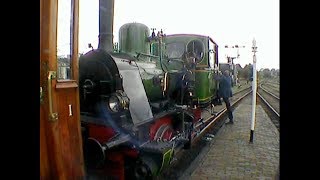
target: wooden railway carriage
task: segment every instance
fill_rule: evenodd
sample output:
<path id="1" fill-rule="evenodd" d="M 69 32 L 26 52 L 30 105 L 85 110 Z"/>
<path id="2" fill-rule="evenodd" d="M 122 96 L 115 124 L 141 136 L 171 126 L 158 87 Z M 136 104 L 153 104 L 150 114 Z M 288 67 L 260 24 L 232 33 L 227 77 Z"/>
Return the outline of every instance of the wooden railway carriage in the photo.
<path id="1" fill-rule="evenodd" d="M 68 180 L 75 179 L 84 179 L 85 175 L 80 124 L 80 115 L 78 77 L 78 44 L 79 0 L 40 0 L 40 133 L 40 179 L 64 179 Z M 59 63 L 59 59 L 63 59 L 63 63 Z M 66 49 L 66 52 L 62 52 L 61 49 Z"/>

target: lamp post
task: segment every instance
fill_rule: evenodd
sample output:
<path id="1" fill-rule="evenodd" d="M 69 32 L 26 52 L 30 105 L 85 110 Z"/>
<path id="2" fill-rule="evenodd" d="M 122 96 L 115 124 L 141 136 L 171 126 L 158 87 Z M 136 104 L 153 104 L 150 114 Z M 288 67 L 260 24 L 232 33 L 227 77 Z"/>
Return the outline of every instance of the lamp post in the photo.
<path id="1" fill-rule="evenodd" d="M 253 138 L 255 123 L 255 119 L 256 101 L 256 93 L 257 89 L 256 72 L 256 57 L 255 53 L 257 52 L 256 40 L 254 39 L 252 40 L 253 44 L 252 48 L 253 56 L 253 69 L 252 76 L 253 74 L 252 87 L 252 107 L 251 122 L 250 139 L 250 143 L 253 143 Z"/>

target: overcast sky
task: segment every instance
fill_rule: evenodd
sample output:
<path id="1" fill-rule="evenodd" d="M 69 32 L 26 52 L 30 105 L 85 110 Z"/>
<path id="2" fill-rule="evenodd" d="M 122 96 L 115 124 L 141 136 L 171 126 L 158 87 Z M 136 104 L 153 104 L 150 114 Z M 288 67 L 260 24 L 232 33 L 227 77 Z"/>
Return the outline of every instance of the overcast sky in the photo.
<path id="1" fill-rule="evenodd" d="M 234 56 L 236 53 L 236 49 L 225 49 L 224 45 L 238 45 L 246 48 L 239 48 L 240 58 L 235 60 L 235 63 L 240 63 L 243 68 L 245 64 L 252 63 L 252 41 L 254 37 L 258 48 L 256 53 L 257 59 L 257 68 L 279 68 L 279 0 L 156 0 L 115 0 L 114 19 L 114 42 L 118 42 L 118 31 L 121 26 L 126 23 L 136 22 L 145 24 L 150 28 L 157 28 L 157 30 L 163 29 L 165 34 L 184 33 L 191 33 L 204 35 L 212 37 L 219 44 L 219 62 L 226 62 L 226 55 Z M 98 6 L 100 0 L 80 0 L 80 9 L 79 52 L 88 52 L 88 43 L 92 43 L 93 47 L 97 49 L 98 43 L 99 24 L 98 26 L 99 15 Z"/>

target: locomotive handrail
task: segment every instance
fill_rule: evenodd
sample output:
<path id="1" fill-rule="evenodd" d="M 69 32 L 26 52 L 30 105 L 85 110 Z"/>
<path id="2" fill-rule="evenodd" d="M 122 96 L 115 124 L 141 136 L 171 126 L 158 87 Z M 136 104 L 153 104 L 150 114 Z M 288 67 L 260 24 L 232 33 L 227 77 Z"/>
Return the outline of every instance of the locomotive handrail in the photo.
<path id="1" fill-rule="evenodd" d="M 141 55 L 149 57 L 158 58 L 159 58 L 159 56 L 151 55 L 152 54 L 147 54 L 139 52 L 136 52 L 137 56 L 137 58 Z"/>
<path id="2" fill-rule="evenodd" d="M 185 62 L 182 60 L 180 59 L 182 58 L 176 57 L 172 58 L 164 58 L 167 59 L 169 61 L 177 61 L 183 63 Z"/>

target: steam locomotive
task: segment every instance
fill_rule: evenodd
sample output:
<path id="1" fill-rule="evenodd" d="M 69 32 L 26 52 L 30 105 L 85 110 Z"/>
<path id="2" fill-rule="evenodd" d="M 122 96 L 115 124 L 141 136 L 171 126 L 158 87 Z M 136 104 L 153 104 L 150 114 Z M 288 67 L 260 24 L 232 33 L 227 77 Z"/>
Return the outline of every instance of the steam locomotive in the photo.
<path id="1" fill-rule="evenodd" d="M 150 30 L 146 25 L 139 23 L 129 23 L 122 26 L 119 31 L 119 49 L 108 51 L 102 48 L 94 49 L 79 58 L 79 78 L 80 106 L 84 156 L 87 168 L 104 173 L 108 176 L 112 176 L 122 179 L 129 176 L 135 179 L 151 179 L 169 165 L 176 151 L 182 148 L 190 148 L 193 138 L 200 132 L 205 120 L 213 117 L 213 108 L 218 102 L 217 91 L 218 85 L 213 76 L 218 70 L 218 46 L 211 37 L 192 34 L 182 34 L 166 35 L 161 31 L 156 34 L 153 30 L 150 36 Z"/>

